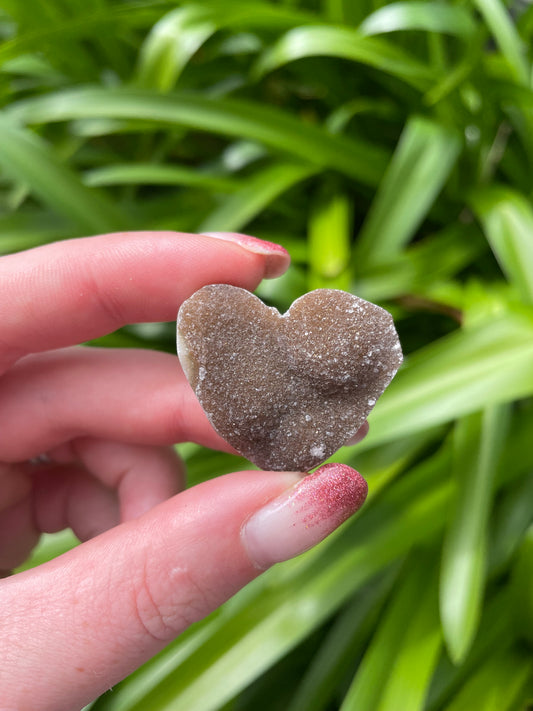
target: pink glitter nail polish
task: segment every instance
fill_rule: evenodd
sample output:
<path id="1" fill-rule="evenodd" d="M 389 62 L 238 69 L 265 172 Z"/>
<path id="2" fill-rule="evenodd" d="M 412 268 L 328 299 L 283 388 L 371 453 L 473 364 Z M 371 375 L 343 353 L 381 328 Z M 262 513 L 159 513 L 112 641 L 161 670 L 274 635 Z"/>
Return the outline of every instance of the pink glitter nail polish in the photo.
<path id="1" fill-rule="evenodd" d="M 367 497 L 367 483 L 360 474 L 348 466 L 340 464 L 326 464 L 258 511 L 248 520 L 243 529 L 243 541 L 251 558 L 259 568 L 266 568 L 273 564 L 293 557 L 316 545 L 345 521 L 361 507 Z"/>

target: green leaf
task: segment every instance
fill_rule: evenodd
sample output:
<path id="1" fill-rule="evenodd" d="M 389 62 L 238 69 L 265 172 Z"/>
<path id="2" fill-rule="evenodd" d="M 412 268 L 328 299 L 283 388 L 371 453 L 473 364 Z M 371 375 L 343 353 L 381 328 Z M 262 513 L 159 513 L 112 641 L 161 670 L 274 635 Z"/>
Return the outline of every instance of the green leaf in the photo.
<path id="1" fill-rule="evenodd" d="M 432 588 L 432 582 L 426 569 L 426 578 L 424 582 L 424 595 L 420 605 L 409 620 L 407 630 L 391 670 L 386 681 L 378 711 L 397 711 L 399 698 L 410 711 L 420 711 L 424 708 L 430 682 L 438 660 L 438 656 L 442 645 L 442 636 L 438 621 L 437 604 Z M 420 570 L 423 566 L 422 561 L 417 561 Z"/>
<path id="2" fill-rule="evenodd" d="M 333 182 L 329 180 L 324 183 L 312 206 L 309 221 L 308 242 L 309 268 L 309 289 L 332 288 L 348 290 L 350 285 L 350 276 L 348 269 L 350 261 L 351 249 L 352 203 L 348 194 Z"/>
<path id="3" fill-rule="evenodd" d="M 235 29 L 254 28 L 284 28 L 312 21 L 313 17 L 302 11 L 287 9 L 267 3 L 255 2 L 239 2 L 223 3 L 218 1 L 204 2 L 192 3 L 176 8 L 162 17 L 153 27 L 140 49 L 138 72 L 138 85 L 144 88 L 154 88 L 160 91 L 169 91 L 174 87 L 181 73 L 191 58 L 211 35 L 220 29 L 230 27 Z"/>
<path id="4" fill-rule="evenodd" d="M 344 679 L 353 662 L 361 653 L 381 613 L 385 599 L 389 595 L 391 587 L 398 577 L 397 566 L 388 571 L 376 582 L 364 588 L 340 614 L 308 668 L 287 711 L 323 711 L 331 701 L 332 693 Z"/>
<path id="5" fill-rule="evenodd" d="M 422 117 L 413 117 L 407 124 L 377 192 L 359 235 L 353 261 L 359 269 L 387 261 L 400 252 L 413 236 L 448 178 L 459 154 L 461 143 L 456 133 Z"/>
<path id="6" fill-rule="evenodd" d="M 48 22 L 42 22 L 43 15 L 35 10 L 39 3 L 17 3 L 16 13 L 18 17 L 23 10 L 28 10 L 21 22 L 28 27 L 10 39 L 0 44 L 0 64 L 8 60 L 28 52 L 38 51 L 44 47 L 56 46 L 54 54 L 62 54 L 64 41 L 80 40 L 85 37 L 94 40 L 102 30 L 110 28 L 116 29 L 120 25 L 131 27 L 147 26 L 156 19 L 160 11 L 151 0 L 140 1 L 136 0 L 132 2 L 123 2 L 118 5 L 110 3 L 99 9 L 83 7 L 83 11 L 74 12 L 73 15 L 65 17 L 63 10 L 52 18 L 48 16 Z M 52 4 L 49 1 L 46 5 L 50 8 Z"/>
<path id="7" fill-rule="evenodd" d="M 26 249 L 62 239 L 72 237 L 72 228 L 68 222 L 46 210 L 28 210 L 24 211 L 20 210 L 17 212 L 0 216 L 0 254 L 5 254 Z"/>
<path id="8" fill-rule="evenodd" d="M 495 475 L 505 434 L 508 411 L 507 406 L 494 406 L 481 413 L 475 413 L 461 420 L 456 426 L 454 441 L 453 475 L 456 483 L 456 496 L 444 542 L 440 582 L 440 612 L 445 640 L 451 658 L 457 665 L 463 661 L 471 646 L 480 622 L 487 566 L 488 525 L 491 509 Z"/>
<path id="9" fill-rule="evenodd" d="M 478 711 L 516 711 L 527 708 L 527 701 L 531 699 L 528 692 L 533 672 L 533 658 L 530 654 L 513 651 L 504 654 L 500 653 L 493 654 L 487 661 L 467 682 L 452 702 L 446 707 L 444 711 L 470 711 L 474 708 Z"/>
<path id="10" fill-rule="evenodd" d="M 475 190 L 471 196 L 471 203 L 480 220 L 490 245 L 503 271 L 510 282 L 514 284 L 525 303 L 533 303 L 533 208 L 530 201 L 517 192 L 505 186 L 492 185 Z"/>
<path id="11" fill-rule="evenodd" d="M 533 525 L 531 525 L 523 539 L 512 571 L 513 621 L 518 634 L 531 646 L 533 642 Z"/>
<path id="12" fill-rule="evenodd" d="M 474 0 L 474 4 L 482 15 L 508 64 L 514 78 L 520 83 L 525 85 L 529 84 L 530 65 L 527 59 L 527 51 L 516 29 L 509 12 L 501 0 Z"/>
<path id="13" fill-rule="evenodd" d="M 377 118 L 382 118 L 390 120 L 399 119 L 399 115 L 393 102 L 388 99 L 380 99 L 378 100 L 366 97 L 360 97 L 350 100 L 340 105 L 329 115 L 326 121 L 326 126 L 331 133 L 339 133 L 345 130 L 348 123 L 355 117 L 367 114 L 371 115 Z"/>
<path id="14" fill-rule="evenodd" d="M 510 401 L 533 394 L 533 320 L 518 314 L 510 314 L 479 323 L 467 330 L 456 332 L 439 340 L 410 356 L 369 416 L 370 432 L 358 448 L 374 446 L 452 420 L 490 405 Z"/>
<path id="15" fill-rule="evenodd" d="M 304 122 L 283 111 L 249 101 L 212 98 L 193 94 L 177 93 L 158 95 L 148 91 L 124 89 L 77 88 L 17 102 L 9 107 L 8 112 L 13 119 L 32 124 L 90 118 L 145 120 L 161 126 L 179 126 L 231 136 L 244 137 L 322 167 L 334 168 L 366 184 L 376 185 L 386 164 L 386 154 L 382 149 L 365 142 L 330 134 L 321 128 Z"/>
<path id="16" fill-rule="evenodd" d="M 481 232 L 473 229 L 471 225 L 453 223 L 438 232 L 415 242 L 389 260 L 369 267 L 355 280 L 354 291 L 363 298 L 376 302 L 393 299 L 408 294 L 425 294 L 429 297 L 438 284 L 450 284 L 450 279 L 466 268 L 486 251 L 486 242 Z"/>
<path id="17" fill-rule="evenodd" d="M 491 539 L 489 568 L 497 573 L 501 573 L 506 568 L 524 536 L 528 528 L 533 522 L 533 510 L 531 504 L 533 500 L 533 471 L 522 478 L 501 495 L 496 503 L 491 530 Z M 523 463 L 519 447 L 512 446 L 511 450 L 515 456 L 516 461 Z"/>
<path id="18" fill-rule="evenodd" d="M 68 219 L 79 232 L 96 233 L 125 229 L 130 223 L 129 219 L 102 195 L 83 185 L 76 173 L 68 168 L 53 152 L 49 145 L 29 130 L 18 127 L 5 116 L 0 115 L 0 165 L 7 175 L 29 186 L 32 193 L 56 213 Z"/>
<path id="19" fill-rule="evenodd" d="M 274 200 L 296 184 L 312 176 L 318 170 L 311 166 L 281 161 L 262 169 L 248 179 L 243 187 L 231 197 L 227 198 L 204 219 L 197 229 L 199 232 L 218 231 L 238 231 L 242 229 L 256 216 L 268 207 Z"/>
<path id="20" fill-rule="evenodd" d="M 516 638 L 511 627 L 511 617 L 510 594 L 509 587 L 501 587 L 497 591 L 495 595 L 490 598 L 484 608 L 480 630 L 467 657 L 460 666 L 453 665 L 446 653 L 442 654 L 439 664 L 435 672 L 427 700 L 427 707 L 424 711 L 441 711 L 465 684 L 487 660 L 493 657 L 496 649 L 501 653 L 507 652 L 515 645 Z"/>
<path id="21" fill-rule="evenodd" d="M 241 181 L 233 178 L 201 171 L 183 166 L 169 165 L 163 165 L 137 162 L 130 164 L 110 164 L 87 171 L 83 176 L 83 180 L 86 185 L 94 187 L 121 185 L 177 185 L 202 188 L 216 192 L 227 193 L 237 192 L 241 185 Z"/>
<path id="22" fill-rule="evenodd" d="M 396 591 L 382 619 L 341 706 L 341 711 L 358 711 L 362 709 L 375 709 L 379 711 L 397 711 L 399 698 L 403 707 L 412 711 L 422 709 L 430 678 L 437 661 L 441 643 L 441 636 L 438 621 L 437 588 L 437 567 L 432 553 L 416 551 L 412 554 L 403 581 Z M 419 596 L 422 589 L 425 595 Z"/>
<path id="23" fill-rule="evenodd" d="M 253 76 L 259 78 L 290 62 L 307 57 L 320 56 L 334 57 L 365 64 L 397 77 L 418 89 L 424 90 L 428 88 L 436 77 L 434 72 L 425 64 L 385 40 L 365 36 L 353 29 L 342 27 L 312 26 L 295 28 L 283 36 L 271 47 L 264 52 L 253 69 Z"/>
<path id="24" fill-rule="evenodd" d="M 163 16 L 152 28 L 140 49 L 137 82 L 140 87 L 147 88 L 153 88 L 163 92 L 171 90 L 175 85 L 182 71 L 189 60 L 205 41 L 209 37 L 216 31 L 217 27 L 213 19 L 213 12 L 207 7 L 200 5 L 186 5 L 178 8 Z"/>
<path id="25" fill-rule="evenodd" d="M 453 6 L 440 2 L 420 2 L 416 0 L 392 3 L 380 8 L 366 18 L 357 29 L 362 35 L 371 35 L 398 31 L 415 30 L 455 35 L 464 39 L 468 39 L 477 31 L 477 27 L 470 12 L 463 6 Z"/>

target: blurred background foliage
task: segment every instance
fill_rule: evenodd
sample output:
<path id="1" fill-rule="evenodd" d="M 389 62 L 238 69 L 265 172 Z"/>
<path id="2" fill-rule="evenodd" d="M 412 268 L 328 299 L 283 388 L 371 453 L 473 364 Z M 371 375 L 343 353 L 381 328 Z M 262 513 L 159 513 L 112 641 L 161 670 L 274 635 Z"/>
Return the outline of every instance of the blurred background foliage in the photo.
<path id="1" fill-rule="evenodd" d="M 342 450 L 333 458 L 356 466 L 368 479 L 371 494 L 364 509 L 317 549 L 271 570 L 93 705 L 94 711 L 248 711 L 511 711 L 531 708 L 533 693 L 533 102 L 531 60 L 533 9 L 529 4 L 487 0 L 385 2 L 381 0 L 196 0 L 0 0 L 0 251 L 7 253 L 63 238 L 124 229 L 245 231 L 286 245 L 294 261 L 287 275 L 259 287 L 259 296 L 283 310 L 306 290 L 324 286 L 345 289 L 383 305 L 394 314 L 407 362 L 371 414 L 369 437 L 356 448 Z M 102 344 L 174 350 L 174 324 L 139 324 L 101 339 Z M 190 484 L 246 465 L 244 460 L 186 444 L 179 447 L 188 464 Z M 69 533 L 45 538 L 30 564 L 44 560 L 74 543 Z"/>

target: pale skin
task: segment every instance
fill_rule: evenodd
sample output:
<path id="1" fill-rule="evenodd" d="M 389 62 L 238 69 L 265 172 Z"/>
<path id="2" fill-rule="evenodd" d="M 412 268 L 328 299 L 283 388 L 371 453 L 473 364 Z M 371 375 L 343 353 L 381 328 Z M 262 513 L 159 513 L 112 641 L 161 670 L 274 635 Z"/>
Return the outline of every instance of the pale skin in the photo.
<path id="1" fill-rule="evenodd" d="M 230 453 L 232 449 L 212 429 L 180 369 L 176 356 L 151 351 L 89 348 L 77 345 L 131 323 L 174 320 L 180 303 L 205 283 L 228 283 L 253 290 L 264 277 L 280 276 L 290 263 L 284 250 L 239 239 L 172 233 L 122 233 L 55 243 L 0 259 L 0 569 L 5 577 L 0 583 L 0 711 L 30 711 L 38 698 L 40 711 L 72 711 L 89 703 L 155 654 L 193 622 L 207 615 L 271 564 L 257 561 L 243 542 L 242 527 L 260 509 L 302 481 L 303 473 L 241 471 L 184 490 L 184 468 L 171 445 L 187 440 Z M 71 527 L 83 543 L 63 556 L 22 574 L 8 575 L 27 558 L 43 533 Z M 363 426 L 353 441 L 363 438 L 367 428 Z"/>

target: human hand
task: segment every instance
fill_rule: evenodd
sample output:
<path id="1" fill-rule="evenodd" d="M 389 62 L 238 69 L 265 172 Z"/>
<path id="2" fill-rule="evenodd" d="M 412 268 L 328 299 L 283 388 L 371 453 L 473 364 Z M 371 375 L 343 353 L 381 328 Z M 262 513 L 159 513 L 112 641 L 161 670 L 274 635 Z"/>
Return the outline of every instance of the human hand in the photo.
<path id="1" fill-rule="evenodd" d="M 253 290 L 264 277 L 278 276 L 286 270 L 290 258 L 282 248 L 239 235 L 210 236 L 169 233 L 129 233 L 94 237 L 53 244 L 0 259 L 0 568 L 7 572 L 24 561 L 42 533 L 71 527 L 84 544 L 39 567 L 0 581 L 0 710 L 35 711 L 56 711 L 80 709 L 151 657 L 194 621 L 202 618 L 273 563 L 292 557 L 316 544 L 362 505 L 367 486 L 358 474 L 344 465 L 326 465 L 305 479 L 301 473 L 246 471 L 225 475 L 184 491 L 184 470 L 171 445 L 188 440 L 225 451 L 233 451 L 212 429 L 173 355 L 148 351 L 71 347 L 129 323 L 174 320 L 179 303 L 207 283 L 229 283 Z M 44 464 L 29 461 L 45 453 Z"/>

